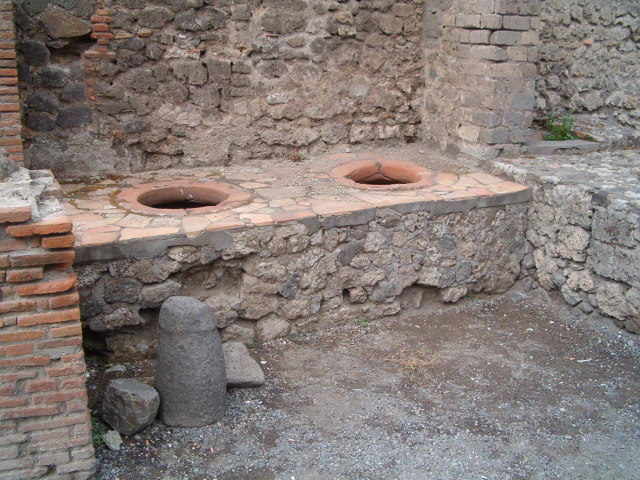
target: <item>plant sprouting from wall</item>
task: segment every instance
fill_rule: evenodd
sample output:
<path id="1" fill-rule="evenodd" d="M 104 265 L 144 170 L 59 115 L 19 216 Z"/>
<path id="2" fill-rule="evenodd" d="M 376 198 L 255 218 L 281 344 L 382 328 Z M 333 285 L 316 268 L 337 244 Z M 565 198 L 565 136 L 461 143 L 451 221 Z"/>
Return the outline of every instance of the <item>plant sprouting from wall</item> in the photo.
<path id="1" fill-rule="evenodd" d="M 576 137 L 573 131 L 574 127 L 574 119 L 572 115 L 568 114 L 561 116 L 555 116 L 549 115 L 545 123 L 545 127 L 548 132 L 543 139 L 550 141 L 557 141 L 572 140 L 576 138 Z"/>

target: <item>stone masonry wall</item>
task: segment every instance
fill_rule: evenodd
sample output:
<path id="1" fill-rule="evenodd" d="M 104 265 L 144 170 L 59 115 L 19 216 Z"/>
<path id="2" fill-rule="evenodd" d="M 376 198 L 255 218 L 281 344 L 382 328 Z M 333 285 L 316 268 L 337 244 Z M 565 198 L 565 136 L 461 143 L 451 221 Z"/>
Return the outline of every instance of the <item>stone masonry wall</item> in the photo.
<path id="1" fill-rule="evenodd" d="M 570 155 L 517 160 L 495 166 L 498 172 L 510 174 L 515 180 L 535 187 L 527 222 L 528 251 L 523 263 L 523 271 L 537 280 L 542 287 L 548 290 L 558 290 L 569 305 L 586 314 L 599 313 L 612 318 L 617 325 L 633 333 L 640 333 L 640 191 L 637 167 L 640 156 L 637 151 L 596 153 L 577 156 Z"/>
<path id="2" fill-rule="evenodd" d="M 520 150 L 518 146 L 528 140 L 528 129 L 532 123 L 535 100 L 535 82 L 539 40 L 537 31 L 540 6 L 537 0 L 457 0 L 428 2 L 425 15 L 426 51 L 426 78 L 425 105 L 422 126 L 426 137 L 438 143 L 441 148 L 459 151 L 481 158 L 492 158 L 501 153 L 513 154 Z"/>
<path id="3" fill-rule="evenodd" d="M 542 48 L 538 65 L 540 76 L 537 86 L 538 96 L 538 107 L 544 112 L 562 113 L 568 111 L 602 114 L 615 119 L 622 124 L 640 128 L 640 111 L 639 107 L 640 87 L 640 4 L 635 0 L 545 0 L 540 16 Z"/>
<path id="4" fill-rule="evenodd" d="M 74 239 L 68 217 L 62 216 L 60 203 L 54 198 L 47 198 L 56 190 L 51 172 L 20 169 L 12 172 L 0 187 L 0 475 L 3 480 L 26 480 L 42 478 L 61 480 L 77 480 L 89 478 L 94 470 L 94 461 L 85 385 L 85 368 L 75 275 L 72 270 Z"/>
<path id="5" fill-rule="evenodd" d="M 190 246 L 188 239 L 174 241 L 172 246 L 160 252 L 145 239 L 134 249 L 135 257 L 97 260 L 105 254 L 89 246 L 80 250 L 76 269 L 79 280 L 83 321 L 88 333 L 94 333 L 100 342 L 90 346 L 118 353 L 152 354 L 155 347 L 155 322 L 161 302 L 173 294 L 189 295 L 207 302 L 216 311 L 224 340 L 263 341 L 297 330 L 337 324 L 362 318 L 373 319 L 396 313 L 403 307 L 420 305 L 423 294 L 434 293 L 442 300 L 452 302 L 471 292 L 501 292 L 510 287 L 520 273 L 520 262 L 524 254 L 524 228 L 527 203 L 499 207 L 477 208 L 439 215 L 399 206 L 367 210 L 351 214 L 307 219 L 273 226 L 251 227 L 216 233 L 215 237 Z"/>
<path id="6" fill-rule="evenodd" d="M 423 85 L 422 62 L 422 0 L 383 0 L 343 1 L 267 0 L 262 2 L 182 0 L 165 2 L 114 0 L 103 6 L 90 0 L 41 2 L 16 0 L 21 51 L 19 62 L 25 121 L 26 159 L 33 168 L 50 168 L 62 176 L 93 174 L 98 171 L 141 171 L 181 165 L 224 164 L 254 157 L 285 155 L 294 161 L 307 155 L 349 144 L 403 143 L 418 138 Z"/>

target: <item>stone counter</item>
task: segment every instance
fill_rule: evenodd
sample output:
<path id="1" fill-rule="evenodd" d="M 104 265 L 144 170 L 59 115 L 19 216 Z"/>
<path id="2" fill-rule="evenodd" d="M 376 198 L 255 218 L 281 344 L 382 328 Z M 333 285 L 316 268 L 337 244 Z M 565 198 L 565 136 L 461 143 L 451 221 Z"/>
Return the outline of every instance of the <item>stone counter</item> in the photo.
<path id="1" fill-rule="evenodd" d="M 530 189 L 485 173 L 452 173 L 436 170 L 423 155 L 422 163 L 434 172 L 434 184 L 415 190 L 377 192 L 343 187 L 326 174 L 332 167 L 355 159 L 374 158 L 374 152 L 324 157 L 289 168 L 269 162 L 225 169 L 224 177 L 211 168 L 181 171 L 180 176 L 222 180 L 239 185 L 253 193 L 250 202 L 232 209 L 205 215 L 141 215 L 128 212 L 113 199 L 120 188 L 143 181 L 176 178 L 176 171 L 118 178 L 92 186 L 66 185 L 78 243 L 76 269 L 79 279 L 84 325 L 100 347 L 119 353 L 153 353 L 158 306 L 170 295 L 190 295 L 206 302 L 217 312 L 224 340 L 265 341 L 297 329 L 314 328 L 365 318 L 373 319 L 396 313 L 404 306 L 415 306 L 434 297 L 451 303 L 472 292 L 500 292 L 509 288 L 520 274 L 520 263 L 524 255 L 524 232 Z"/>

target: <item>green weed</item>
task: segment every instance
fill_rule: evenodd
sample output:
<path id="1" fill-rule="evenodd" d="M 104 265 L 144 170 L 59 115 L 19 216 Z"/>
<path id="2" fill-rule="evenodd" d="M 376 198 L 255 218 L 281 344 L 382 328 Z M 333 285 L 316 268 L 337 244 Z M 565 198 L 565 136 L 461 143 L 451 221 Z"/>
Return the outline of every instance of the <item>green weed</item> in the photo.
<path id="1" fill-rule="evenodd" d="M 100 419 L 93 415 L 92 414 L 90 418 L 91 422 L 91 432 L 92 442 L 95 449 L 102 443 L 102 437 L 108 430 L 108 428 Z"/>
<path id="2" fill-rule="evenodd" d="M 557 141 L 572 140 L 576 138 L 576 137 L 573 131 L 574 125 L 574 120 L 571 115 L 567 115 L 556 117 L 549 115 L 545 123 L 545 127 L 549 133 L 545 135 L 544 139 L 550 141 Z"/>

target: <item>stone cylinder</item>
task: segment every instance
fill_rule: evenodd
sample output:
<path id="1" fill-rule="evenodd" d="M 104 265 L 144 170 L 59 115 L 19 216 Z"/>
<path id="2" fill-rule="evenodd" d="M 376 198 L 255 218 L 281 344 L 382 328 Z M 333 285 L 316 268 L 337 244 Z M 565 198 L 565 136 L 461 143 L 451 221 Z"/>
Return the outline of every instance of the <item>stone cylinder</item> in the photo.
<path id="1" fill-rule="evenodd" d="M 161 307 L 159 319 L 155 385 L 160 397 L 160 420 L 170 426 L 191 427 L 204 426 L 220 420 L 224 413 L 226 388 L 226 376 L 223 352 L 214 314 L 209 306 L 193 298 L 176 296 L 166 300 Z"/>

